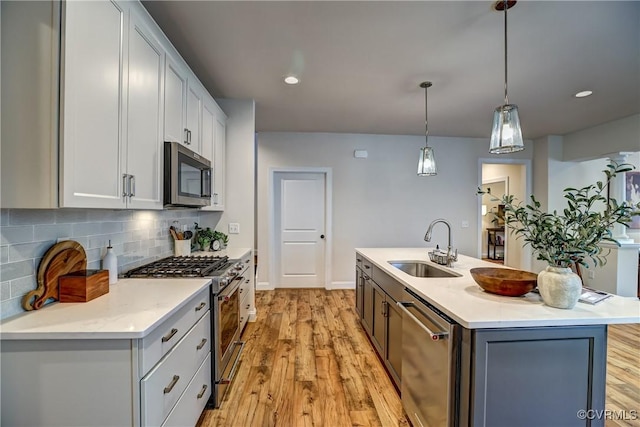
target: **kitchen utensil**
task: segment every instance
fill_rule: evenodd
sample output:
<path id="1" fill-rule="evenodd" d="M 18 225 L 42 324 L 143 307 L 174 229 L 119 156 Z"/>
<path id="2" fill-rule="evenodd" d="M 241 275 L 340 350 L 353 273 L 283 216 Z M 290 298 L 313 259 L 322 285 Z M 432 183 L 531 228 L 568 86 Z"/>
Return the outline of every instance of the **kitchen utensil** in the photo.
<path id="1" fill-rule="evenodd" d="M 28 311 L 40 309 L 48 299 L 59 300 L 59 295 L 58 278 L 63 275 L 86 269 L 87 261 L 85 250 L 78 242 L 69 240 L 60 242 L 55 244 L 46 252 L 39 265 L 37 273 L 37 285 L 36 289 L 27 293 L 22 300 L 22 305 L 24 309 Z"/>
<path id="2" fill-rule="evenodd" d="M 193 237 L 193 233 L 189 230 L 185 231 L 183 236 L 185 240 L 189 240 Z"/>
<path id="3" fill-rule="evenodd" d="M 170 232 L 174 239 L 175 240 L 181 240 L 178 237 L 176 230 L 174 227 L 175 226 L 170 226 Z"/>
<path id="4" fill-rule="evenodd" d="M 469 271 L 478 285 L 487 292 L 507 296 L 521 296 L 531 291 L 536 287 L 537 281 L 537 274 L 530 272 L 512 269 L 487 267 L 485 268 L 473 268 Z"/>

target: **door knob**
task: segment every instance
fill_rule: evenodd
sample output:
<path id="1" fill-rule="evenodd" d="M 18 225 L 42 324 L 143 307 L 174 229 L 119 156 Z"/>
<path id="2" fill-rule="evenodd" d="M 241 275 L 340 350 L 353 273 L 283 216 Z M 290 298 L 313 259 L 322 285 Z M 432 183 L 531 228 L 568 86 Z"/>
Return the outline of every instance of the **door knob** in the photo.
<path id="1" fill-rule="evenodd" d="M 321 234 L 320 237 L 322 239 L 324 239 L 325 235 L 324 237 L 324 234 Z"/>

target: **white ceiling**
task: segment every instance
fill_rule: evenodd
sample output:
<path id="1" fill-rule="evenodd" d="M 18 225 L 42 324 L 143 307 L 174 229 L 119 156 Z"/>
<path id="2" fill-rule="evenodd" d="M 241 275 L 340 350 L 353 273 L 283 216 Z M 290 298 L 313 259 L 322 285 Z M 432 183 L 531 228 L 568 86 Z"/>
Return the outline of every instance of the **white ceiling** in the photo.
<path id="1" fill-rule="evenodd" d="M 214 97 L 256 99 L 256 131 L 330 132 L 419 135 L 424 133 L 424 91 L 418 84 L 428 79 L 434 83 L 429 90 L 429 135 L 442 136 L 489 137 L 494 107 L 503 103 L 504 61 L 504 13 L 494 11 L 490 1 L 361 1 L 357 2 L 337 1 L 147 1 L 143 3 Z M 640 112 L 640 1 L 528 1 L 522 0 L 508 12 L 509 68 L 509 101 L 518 105 L 525 138 L 565 134 Z M 302 83 L 290 87 L 281 81 L 287 73 L 298 74 Z M 594 95 L 579 100 L 573 96 L 578 90 L 593 89 Z"/>

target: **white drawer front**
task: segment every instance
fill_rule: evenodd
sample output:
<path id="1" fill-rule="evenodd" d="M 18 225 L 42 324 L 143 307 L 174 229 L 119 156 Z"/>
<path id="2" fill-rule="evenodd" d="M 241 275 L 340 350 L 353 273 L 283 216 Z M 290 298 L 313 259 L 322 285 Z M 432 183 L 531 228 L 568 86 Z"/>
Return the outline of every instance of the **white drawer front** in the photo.
<path id="1" fill-rule="evenodd" d="M 195 426 L 212 392 L 211 375 L 211 354 L 209 353 L 184 393 L 161 427 L 174 427 Z"/>
<path id="2" fill-rule="evenodd" d="M 200 365 L 210 352 L 211 339 L 210 326 L 210 310 L 205 315 L 167 355 L 141 380 L 142 424 L 146 426 L 157 426 L 161 424 L 172 409 L 191 380 Z"/>
<path id="3" fill-rule="evenodd" d="M 143 351 L 141 371 L 144 376 L 167 352 L 173 348 L 193 325 L 209 310 L 210 304 L 210 290 L 208 286 L 178 311 L 142 340 Z"/>

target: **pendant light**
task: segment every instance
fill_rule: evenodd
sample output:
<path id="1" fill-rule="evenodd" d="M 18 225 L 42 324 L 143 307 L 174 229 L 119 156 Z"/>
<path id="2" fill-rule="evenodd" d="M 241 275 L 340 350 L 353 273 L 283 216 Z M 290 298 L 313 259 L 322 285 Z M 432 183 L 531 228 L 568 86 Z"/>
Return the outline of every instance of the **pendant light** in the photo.
<path id="1" fill-rule="evenodd" d="M 505 69 L 504 98 L 504 104 L 495 109 L 494 114 L 493 125 L 490 144 L 490 153 L 497 154 L 502 154 L 520 151 L 524 149 L 522 134 L 517 106 L 508 102 L 507 87 L 507 10 L 515 5 L 516 1 L 513 0 L 509 1 L 505 0 L 496 2 L 494 8 L 497 10 L 504 10 L 504 65 Z"/>
<path id="2" fill-rule="evenodd" d="M 427 81 L 420 84 L 420 87 L 425 89 L 425 147 L 420 149 L 420 155 L 418 165 L 418 170 L 417 172 L 418 176 L 432 176 L 437 175 L 437 171 L 433 149 L 434 148 L 428 146 L 428 130 L 427 101 L 427 89 L 433 85 Z"/>

